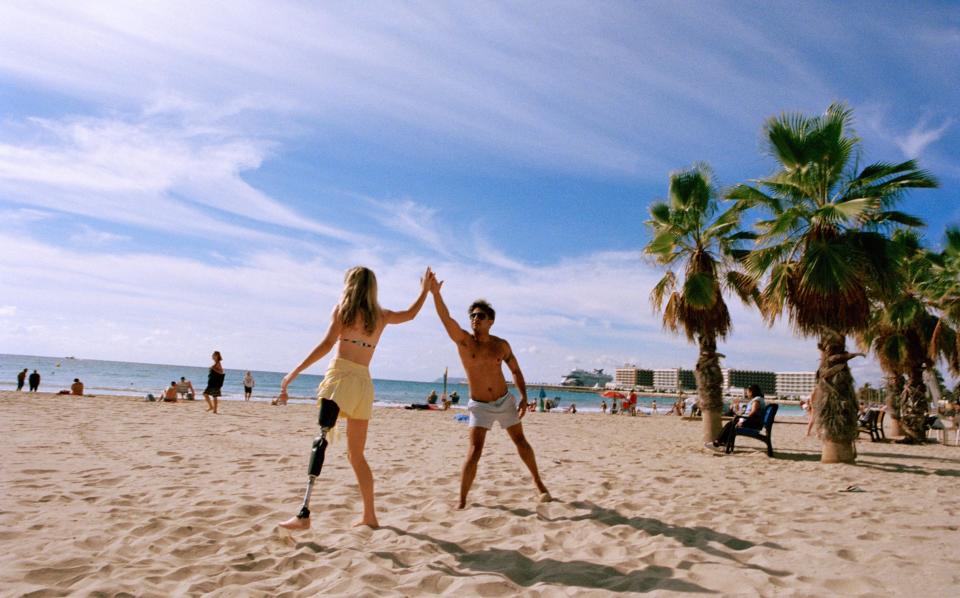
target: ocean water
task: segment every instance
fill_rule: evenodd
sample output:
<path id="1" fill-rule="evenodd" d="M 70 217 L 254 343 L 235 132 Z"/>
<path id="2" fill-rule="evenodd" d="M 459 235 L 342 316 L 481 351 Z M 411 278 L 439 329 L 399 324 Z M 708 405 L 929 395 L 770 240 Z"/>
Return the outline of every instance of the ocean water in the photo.
<path id="1" fill-rule="evenodd" d="M 184 376 L 191 381 L 199 396 L 206 385 L 208 366 L 188 366 L 52 357 L 0 354 L 0 390 L 15 390 L 17 373 L 26 368 L 31 372 L 36 369 L 41 376 L 40 391 L 55 392 L 68 388 L 75 377 L 84 382 L 86 394 L 113 394 L 145 397 L 149 393 L 159 395 L 170 383 Z M 442 393 L 442 383 L 374 379 L 376 405 L 396 407 L 425 402 L 428 394 L 433 390 Z M 547 396 L 559 402 L 560 410 L 575 402 L 578 411 L 599 411 L 602 398 L 594 393 L 547 389 Z M 266 402 L 276 397 L 282 379 L 286 372 L 251 370 L 256 383 L 251 400 Z M 315 391 L 322 379 L 322 375 L 302 374 L 288 388 L 291 403 L 314 403 Z M 246 370 L 226 369 L 222 400 L 243 400 L 242 380 Z M 637 408 L 649 414 L 655 400 L 658 412 L 665 413 L 673 403 L 673 397 L 640 395 Z M 464 384 L 448 384 L 448 394 L 456 390 L 461 397 L 460 407 L 464 406 L 469 396 L 468 387 Z M 781 404 L 778 415 L 799 416 L 805 415 L 797 406 Z M 539 387 L 531 384 L 528 388 L 528 396 L 532 401 L 538 396 Z"/>

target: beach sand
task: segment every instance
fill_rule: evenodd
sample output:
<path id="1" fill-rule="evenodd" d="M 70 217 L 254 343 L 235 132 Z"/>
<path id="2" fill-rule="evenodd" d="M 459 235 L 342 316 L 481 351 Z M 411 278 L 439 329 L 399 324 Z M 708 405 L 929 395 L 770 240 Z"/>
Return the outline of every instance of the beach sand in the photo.
<path id="1" fill-rule="evenodd" d="M 0 393 L 0 485 L 0 591 L 4 595 L 121 594 L 160 596 L 209 593 L 225 595 L 315 595 L 594 596 L 655 591 L 660 595 L 702 593 L 792 596 L 857 595 L 955 595 L 960 587 L 960 447 L 934 445 L 916 447 L 860 441 L 858 465 L 820 465 L 818 441 L 803 436 L 805 424 L 780 422 L 773 429 L 776 458 L 769 459 L 757 441 L 742 440 L 736 454 L 720 457 L 699 448 L 700 423 L 667 416 L 633 418 L 595 414 L 530 414 L 523 423 L 556 502 L 541 505 L 507 435 L 496 429 L 490 434 L 467 511 L 455 511 L 461 461 L 465 452 L 467 425 L 454 420 L 454 413 L 377 409 L 371 424 L 367 455 L 374 472 L 381 530 L 350 527 L 359 515 L 359 497 L 342 441 L 331 448 L 313 499 L 313 529 L 290 536 L 279 533 L 274 524 L 297 511 L 305 484 L 305 469 L 316 420 L 312 406 L 272 407 L 262 403 L 224 402 L 219 417 L 204 413 L 203 401 L 170 405 L 116 397 L 73 397 L 5 392 Z M 840 492 L 853 485 L 863 492 Z"/>

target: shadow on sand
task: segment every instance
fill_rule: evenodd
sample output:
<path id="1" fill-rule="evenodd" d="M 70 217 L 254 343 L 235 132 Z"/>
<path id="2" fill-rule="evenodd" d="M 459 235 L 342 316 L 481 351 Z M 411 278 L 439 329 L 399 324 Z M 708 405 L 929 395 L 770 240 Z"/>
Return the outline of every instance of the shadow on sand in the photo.
<path id="1" fill-rule="evenodd" d="M 433 544 L 456 559 L 459 569 L 442 564 L 431 564 L 430 568 L 451 576 L 464 577 L 485 574 L 501 575 L 518 586 L 529 587 L 538 583 L 555 584 L 570 587 L 589 589 L 601 589 L 613 592 L 648 592 L 654 590 L 680 592 L 717 593 L 697 584 L 672 578 L 673 570 L 666 567 L 653 566 L 640 570 L 624 573 L 613 567 L 579 560 L 563 561 L 549 558 L 534 560 L 515 550 L 492 548 L 480 551 L 468 551 L 457 543 L 441 540 L 426 534 L 404 530 L 391 526 L 383 526 L 397 534 Z"/>
<path id="2" fill-rule="evenodd" d="M 517 585 L 528 587 L 536 583 L 548 583 L 580 588 L 601 589 L 617 592 L 648 592 L 654 590 L 712 593 L 716 592 L 691 582 L 673 578 L 673 570 L 667 567 L 655 566 L 625 573 L 615 568 L 586 561 L 562 561 L 551 559 L 533 560 L 515 550 L 492 548 L 478 552 L 468 551 L 458 544 L 434 538 L 428 535 L 387 526 L 396 533 L 432 543 L 456 558 L 460 567 L 478 573 L 493 573 L 503 575 Z M 521 517 L 534 517 L 547 522 L 581 521 L 592 520 L 608 526 L 627 525 L 650 536 L 663 535 L 716 558 L 733 561 L 737 567 L 758 570 L 769 576 L 784 577 L 793 573 L 744 563 L 736 559 L 731 553 L 713 544 L 735 551 L 740 551 L 756 546 L 779 550 L 786 550 L 774 542 L 755 543 L 703 527 L 684 527 L 671 525 L 656 519 L 644 517 L 627 517 L 612 509 L 604 508 L 590 502 L 578 501 L 567 504 L 573 508 L 587 510 L 583 514 L 550 518 L 526 509 L 513 509 L 497 505 L 484 507 L 508 512 Z M 431 566 L 450 575 L 468 575 L 443 565 Z"/>

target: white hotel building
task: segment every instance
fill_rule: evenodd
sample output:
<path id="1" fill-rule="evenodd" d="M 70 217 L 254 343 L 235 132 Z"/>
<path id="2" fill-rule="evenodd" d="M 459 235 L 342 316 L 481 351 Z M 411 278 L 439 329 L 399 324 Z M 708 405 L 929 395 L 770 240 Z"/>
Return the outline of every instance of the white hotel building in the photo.
<path id="1" fill-rule="evenodd" d="M 776 372 L 776 391 L 778 396 L 782 398 L 789 397 L 797 397 L 806 398 L 812 393 L 816 383 L 816 372 Z"/>

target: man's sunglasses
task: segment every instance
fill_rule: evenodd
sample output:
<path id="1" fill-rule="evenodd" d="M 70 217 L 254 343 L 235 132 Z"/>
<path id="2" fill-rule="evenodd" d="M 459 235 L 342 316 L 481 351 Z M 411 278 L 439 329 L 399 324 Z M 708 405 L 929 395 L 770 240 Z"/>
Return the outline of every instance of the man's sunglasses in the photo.
<path id="1" fill-rule="evenodd" d="M 486 320 L 488 317 L 486 313 L 480 312 L 474 312 L 469 314 L 469 317 L 471 320 L 476 319 L 482 321 Z"/>

